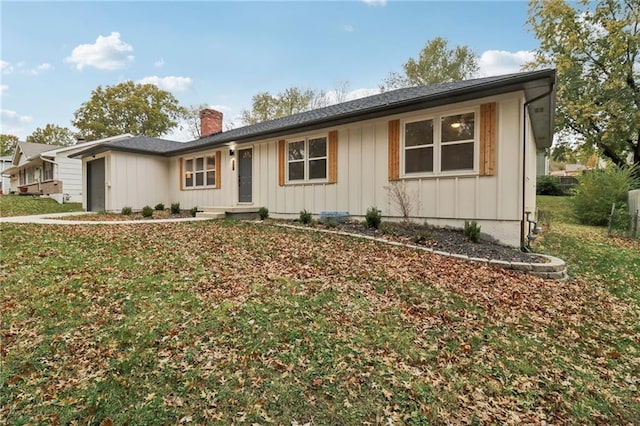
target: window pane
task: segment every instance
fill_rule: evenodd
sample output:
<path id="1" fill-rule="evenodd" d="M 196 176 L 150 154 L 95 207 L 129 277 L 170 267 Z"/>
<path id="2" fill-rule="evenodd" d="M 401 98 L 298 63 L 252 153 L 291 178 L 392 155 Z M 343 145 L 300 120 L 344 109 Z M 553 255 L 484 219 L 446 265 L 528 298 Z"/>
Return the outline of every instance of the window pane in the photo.
<path id="1" fill-rule="evenodd" d="M 209 171 L 207 172 L 206 173 L 206 185 L 215 185 L 215 171 Z"/>
<path id="2" fill-rule="evenodd" d="M 288 158 L 290 160 L 297 160 L 304 159 L 304 141 L 301 141 L 297 142 L 293 142 L 289 143 L 288 148 L 289 153 Z"/>
<path id="3" fill-rule="evenodd" d="M 195 170 L 199 171 L 204 169 L 204 165 L 203 167 L 204 162 L 204 158 L 200 157 L 195 159 Z"/>
<path id="4" fill-rule="evenodd" d="M 192 187 L 193 185 L 193 174 L 191 173 L 187 173 L 185 182 L 185 186 L 188 187 Z"/>
<path id="5" fill-rule="evenodd" d="M 193 171 L 193 160 L 186 160 L 185 170 L 188 171 Z"/>
<path id="6" fill-rule="evenodd" d="M 206 159 L 207 170 L 210 170 L 215 168 L 215 157 L 213 156 L 207 156 Z"/>
<path id="7" fill-rule="evenodd" d="M 327 143 L 326 138 L 322 138 L 310 139 L 309 142 L 309 158 L 326 157 L 327 155 Z"/>
<path id="8" fill-rule="evenodd" d="M 463 144 L 443 145 L 442 148 L 442 160 L 441 169 L 442 171 L 457 170 L 472 170 L 474 163 L 474 143 L 461 143 Z"/>
<path id="9" fill-rule="evenodd" d="M 468 114 L 463 114 L 445 117 L 442 118 L 442 142 L 446 142 L 466 140 L 474 139 L 474 113 L 466 113 Z"/>
<path id="10" fill-rule="evenodd" d="M 405 173 L 429 172 L 433 172 L 433 147 L 424 147 L 426 148 L 421 148 L 405 150 Z"/>
<path id="11" fill-rule="evenodd" d="M 289 170 L 289 180 L 303 180 L 304 178 L 304 162 L 293 162 L 288 164 Z"/>
<path id="12" fill-rule="evenodd" d="M 198 186 L 203 186 L 204 184 L 204 173 L 202 172 L 196 172 L 195 175 L 196 180 L 195 181 L 195 185 Z"/>
<path id="13" fill-rule="evenodd" d="M 433 120 L 423 120 L 425 121 L 414 122 L 405 124 L 405 146 L 433 145 Z"/>
<path id="14" fill-rule="evenodd" d="M 326 177 L 327 162 L 326 158 L 321 160 L 309 160 L 309 179 L 325 179 Z"/>

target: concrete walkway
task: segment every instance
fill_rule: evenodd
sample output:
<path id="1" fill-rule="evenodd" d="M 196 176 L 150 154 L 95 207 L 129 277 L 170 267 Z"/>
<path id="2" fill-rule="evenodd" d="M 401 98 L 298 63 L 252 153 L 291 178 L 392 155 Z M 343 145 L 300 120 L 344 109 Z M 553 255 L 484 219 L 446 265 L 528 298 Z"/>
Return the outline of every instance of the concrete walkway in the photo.
<path id="1" fill-rule="evenodd" d="M 58 213 L 35 215 L 24 216 L 4 217 L 0 218 L 0 223 L 44 224 L 69 225 L 88 225 L 107 224 L 112 225 L 131 224 L 180 222 L 199 221 L 211 220 L 205 217 L 194 217 L 174 219 L 160 219 L 140 220 L 106 221 L 71 220 L 57 219 L 65 217 L 95 214 L 90 212 L 67 212 L 65 213 Z"/>

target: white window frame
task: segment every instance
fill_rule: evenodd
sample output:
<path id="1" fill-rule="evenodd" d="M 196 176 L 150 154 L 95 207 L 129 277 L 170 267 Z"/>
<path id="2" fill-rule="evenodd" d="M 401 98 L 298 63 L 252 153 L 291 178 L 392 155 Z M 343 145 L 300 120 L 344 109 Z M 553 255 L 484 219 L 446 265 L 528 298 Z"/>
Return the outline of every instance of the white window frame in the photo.
<path id="1" fill-rule="evenodd" d="M 42 167 L 42 181 L 45 182 L 54 180 L 54 164 L 50 162 L 44 161 Z M 47 171 L 49 170 L 50 172 L 50 176 L 47 176 Z"/>
<path id="2" fill-rule="evenodd" d="M 286 140 L 285 153 L 286 183 L 291 184 L 316 183 L 324 183 L 328 182 L 329 166 L 329 139 L 328 134 L 316 134 L 303 137 L 293 138 Z M 321 178 L 309 179 L 309 173 L 310 169 L 309 164 L 310 161 L 315 161 L 317 160 L 325 160 L 325 177 Z M 314 157 L 310 158 L 309 141 L 316 139 L 325 139 L 325 155 L 322 157 Z M 295 143 L 298 142 L 304 142 L 304 158 L 299 160 L 289 160 L 289 147 L 291 143 Z M 297 179 L 291 180 L 289 174 L 289 163 L 303 163 L 303 179 Z"/>
<path id="3" fill-rule="evenodd" d="M 216 157 L 216 152 L 213 151 L 182 158 L 183 163 L 182 167 L 183 171 L 182 182 L 183 180 L 183 189 L 187 190 L 208 189 L 217 187 L 216 174 L 217 167 L 221 166 L 217 164 Z M 202 173 L 203 177 L 203 185 L 196 185 L 196 173 Z M 214 162 L 214 166 L 211 170 L 207 168 L 207 157 L 213 157 Z M 214 178 L 214 184 L 207 184 L 207 174 L 212 171 Z M 203 163 L 203 170 L 195 170 L 197 159 L 202 159 Z M 193 168 L 191 171 L 187 170 L 187 162 L 192 160 Z M 192 175 L 192 185 L 186 184 L 190 172 Z"/>
<path id="4" fill-rule="evenodd" d="M 479 172 L 479 154 L 480 112 L 479 108 L 467 108 L 459 110 L 449 110 L 435 113 L 409 117 L 401 121 L 401 177 L 405 178 L 422 177 L 453 176 L 460 176 L 477 175 Z M 442 146 L 470 143 L 471 140 L 448 142 L 442 142 L 442 134 L 441 127 L 442 119 L 446 117 L 464 114 L 474 113 L 473 164 L 473 169 L 465 169 L 442 171 Z M 406 124 L 416 122 L 425 121 L 428 120 L 433 120 L 433 172 L 424 172 L 406 173 L 406 155 L 407 149 L 411 149 L 430 146 L 426 145 L 411 147 L 405 147 Z"/>

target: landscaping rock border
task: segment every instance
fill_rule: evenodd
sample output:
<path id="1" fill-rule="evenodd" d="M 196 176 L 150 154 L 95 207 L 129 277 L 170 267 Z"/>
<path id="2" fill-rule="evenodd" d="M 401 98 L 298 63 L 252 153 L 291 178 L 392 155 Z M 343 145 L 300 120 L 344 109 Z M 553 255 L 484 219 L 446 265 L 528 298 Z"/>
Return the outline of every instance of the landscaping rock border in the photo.
<path id="1" fill-rule="evenodd" d="M 542 263 L 515 262 L 491 259 L 471 257 L 459 254 L 440 251 L 419 245 L 387 240 L 385 239 L 371 236 L 328 229 L 321 229 L 281 223 L 270 223 L 270 225 L 293 229 L 321 232 L 365 239 L 390 245 L 415 249 L 434 254 L 474 263 L 482 263 L 493 267 L 520 272 L 547 279 L 558 280 L 563 280 L 568 279 L 566 263 L 561 259 L 553 256 L 535 253 L 537 255 L 545 258 L 549 261 Z"/>

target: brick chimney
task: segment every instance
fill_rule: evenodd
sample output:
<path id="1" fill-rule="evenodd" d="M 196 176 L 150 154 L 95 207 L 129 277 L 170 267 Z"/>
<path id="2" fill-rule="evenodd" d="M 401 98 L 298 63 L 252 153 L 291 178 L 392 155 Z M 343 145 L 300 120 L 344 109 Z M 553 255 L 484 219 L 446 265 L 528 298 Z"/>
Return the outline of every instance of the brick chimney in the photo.
<path id="1" fill-rule="evenodd" d="M 200 111 L 200 137 L 203 137 L 214 134 L 222 132 L 223 113 L 212 109 L 204 109 Z"/>

